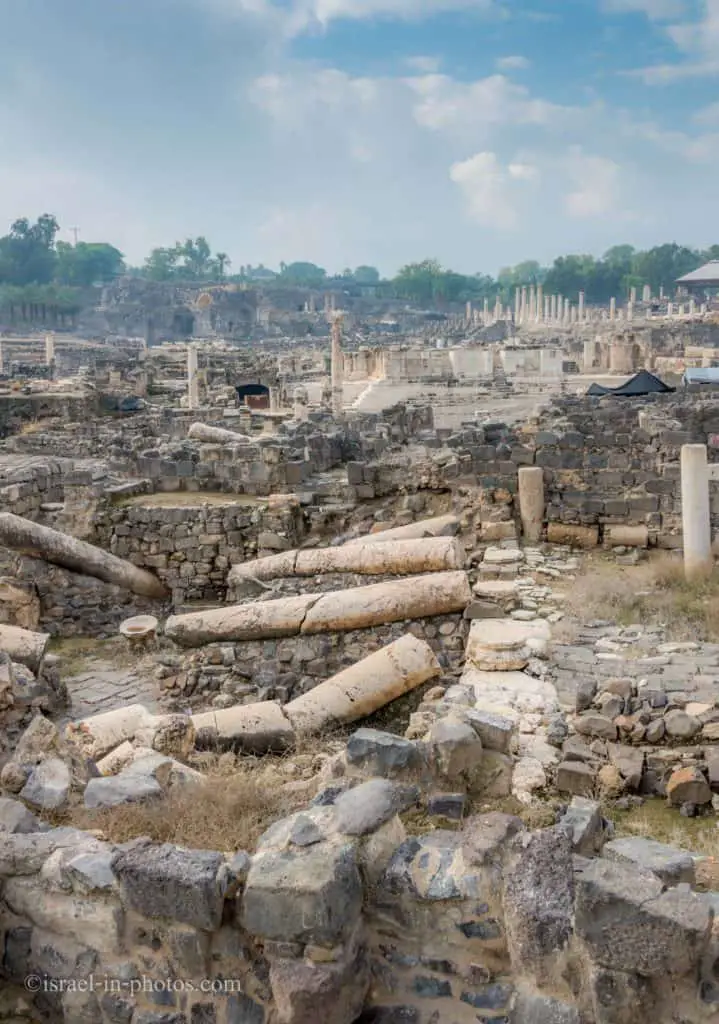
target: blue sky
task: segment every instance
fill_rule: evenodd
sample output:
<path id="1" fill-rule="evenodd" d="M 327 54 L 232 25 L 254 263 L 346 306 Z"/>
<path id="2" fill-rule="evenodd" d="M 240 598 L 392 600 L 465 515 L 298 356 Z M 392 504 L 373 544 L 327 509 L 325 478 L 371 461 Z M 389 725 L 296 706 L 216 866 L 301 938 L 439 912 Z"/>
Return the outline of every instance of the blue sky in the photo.
<path id="1" fill-rule="evenodd" d="M 0 0 L 0 230 L 17 216 L 54 212 L 65 230 L 78 226 L 82 240 L 111 240 L 136 264 L 152 247 L 201 233 L 235 265 L 309 259 L 333 271 L 368 262 L 391 274 L 405 261 L 433 257 L 462 272 L 492 272 L 528 257 L 546 261 L 563 252 L 600 252 L 625 241 L 641 247 L 673 240 L 701 247 L 719 241 L 719 0 Z"/>

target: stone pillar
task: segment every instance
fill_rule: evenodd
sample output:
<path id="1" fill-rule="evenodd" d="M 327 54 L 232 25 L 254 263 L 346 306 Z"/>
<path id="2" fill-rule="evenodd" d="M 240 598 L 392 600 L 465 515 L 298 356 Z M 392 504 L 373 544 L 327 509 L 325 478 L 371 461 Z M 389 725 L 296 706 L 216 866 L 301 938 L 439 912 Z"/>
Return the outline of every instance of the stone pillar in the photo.
<path id="1" fill-rule="evenodd" d="M 616 299 L 617 298 L 613 297 L 610 299 L 609 318 L 612 321 L 616 319 Z"/>
<path id="2" fill-rule="evenodd" d="M 570 300 L 565 297 L 564 302 L 563 323 L 567 324 L 570 323 L 571 315 Z"/>
<path id="3" fill-rule="evenodd" d="M 708 475 L 707 450 L 705 445 L 698 444 L 682 445 L 681 454 L 681 492 L 684 566 L 687 579 L 695 579 L 711 571 L 713 564 L 711 549 L 710 509 Z"/>
<path id="4" fill-rule="evenodd" d="M 583 369 L 585 373 L 591 373 L 593 369 L 595 348 L 595 341 L 584 341 L 583 346 Z"/>
<path id="5" fill-rule="evenodd" d="M 55 362 L 55 342 L 54 335 L 50 333 L 45 336 L 45 363 L 49 366 L 53 366 Z"/>
<path id="6" fill-rule="evenodd" d="M 672 302 L 669 302 L 667 306 L 667 316 L 671 318 L 674 314 L 674 306 Z"/>
<path id="7" fill-rule="evenodd" d="M 473 309 L 471 301 L 467 301 L 466 304 L 465 315 L 465 319 L 468 324 L 471 324 L 473 320 Z"/>
<path id="8" fill-rule="evenodd" d="M 531 285 L 529 291 L 529 321 L 533 323 L 536 319 L 537 304 L 536 295 L 536 290 L 534 285 Z"/>
<path id="9" fill-rule="evenodd" d="M 277 388 L 273 387 L 269 387 L 269 409 L 271 412 L 275 412 L 279 411 L 279 397 L 278 393 Z"/>
<path id="10" fill-rule="evenodd" d="M 633 286 L 630 290 L 629 302 L 633 305 L 637 302 L 637 288 Z"/>
<path id="11" fill-rule="evenodd" d="M 545 318 L 544 313 L 544 302 L 543 287 L 541 284 L 537 286 L 536 313 L 536 318 L 538 322 L 543 322 Z"/>
<path id="12" fill-rule="evenodd" d="M 550 317 L 552 322 L 556 322 L 557 318 L 557 296 L 552 294 L 550 301 Z"/>
<path id="13" fill-rule="evenodd" d="M 518 287 L 515 290 L 515 322 L 519 324 L 521 313 L 521 293 Z"/>
<path id="14" fill-rule="evenodd" d="M 647 303 L 651 303 L 651 286 L 646 284 L 643 288 L 642 302 Z"/>
<path id="15" fill-rule="evenodd" d="M 585 293 L 580 290 L 578 300 L 578 320 L 583 321 L 585 317 Z"/>
<path id="16" fill-rule="evenodd" d="M 342 318 L 341 314 L 333 317 L 331 329 L 331 378 L 332 400 L 332 412 L 335 417 L 341 417 L 343 412 L 343 358 L 341 344 Z"/>
<path id="17" fill-rule="evenodd" d="M 690 316 L 694 316 L 696 313 L 696 302 L 693 296 L 689 303 L 689 312 Z"/>
<path id="18" fill-rule="evenodd" d="M 489 302 L 485 297 L 483 305 L 483 322 L 486 327 L 490 323 L 489 306 Z"/>
<path id="19" fill-rule="evenodd" d="M 2 342 L 0 339 L 0 374 L 4 374 L 4 359 L 2 346 Z"/>
<path id="20" fill-rule="evenodd" d="M 664 299 L 664 287 L 660 285 L 659 295 L 659 299 L 662 300 Z"/>
<path id="21" fill-rule="evenodd" d="M 544 309 L 543 313 L 545 322 L 549 322 L 551 318 L 551 298 L 548 296 L 544 296 Z"/>
<path id="22" fill-rule="evenodd" d="M 187 346 L 187 366 L 188 388 L 188 407 L 190 410 L 199 408 L 199 386 L 198 363 L 198 350 L 195 345 L 191 344 Z"/>
<path id="23" fill-rule="evenodd" d="M 626 317 L 627 321 L 632 321 L 633 319 L 634 305 L 634 301 L 630 301 L 627 306 L 626 313 Z"/>
<path id="24" fill-rule="evenodd" d="M 521 522 L 524 540 L 532 545 L 540 542 L 542 537 L 545 505 L 544 484 L 544 476 L 542 467 L 521 467 L 518 472 L 518 490 Z"/>
<path id="25" fill-rule="evenodd" d="M 521 293 L 520 320 L 521 323 L 525 323 L 527 318 L 527 288 L 522 286 Z"/>

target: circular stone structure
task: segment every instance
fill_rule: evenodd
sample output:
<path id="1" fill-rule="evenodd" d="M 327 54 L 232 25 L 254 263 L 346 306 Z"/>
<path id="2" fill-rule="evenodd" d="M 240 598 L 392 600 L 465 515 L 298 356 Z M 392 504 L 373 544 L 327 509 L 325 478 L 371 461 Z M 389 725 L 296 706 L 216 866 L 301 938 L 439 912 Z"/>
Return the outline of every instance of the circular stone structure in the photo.
<path id="1" fill-rule="evenodd" d="M 126 619 L 120 624 L 119 633 L 134 645 L 144 644 L 154 639 L 158 626 L 158 621 L 154 616 L 148 615 L 141 615 Z"/>

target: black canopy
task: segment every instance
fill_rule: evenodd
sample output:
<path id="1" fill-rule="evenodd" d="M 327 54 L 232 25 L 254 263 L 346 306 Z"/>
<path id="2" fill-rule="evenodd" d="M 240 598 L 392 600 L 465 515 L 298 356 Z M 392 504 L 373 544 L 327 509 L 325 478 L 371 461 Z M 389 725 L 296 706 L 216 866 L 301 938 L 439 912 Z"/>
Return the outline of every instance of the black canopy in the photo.
<path id="1" fill-rule="evenodd" d="M 610 388 L 597 384 L 592 384 L 587 393 L 588 395 L 598 397 L 611 395 L 618 397 L 635 397 L 655 393 L 674 393 L 675 389 L 644 369 L 618 388 Z"/>

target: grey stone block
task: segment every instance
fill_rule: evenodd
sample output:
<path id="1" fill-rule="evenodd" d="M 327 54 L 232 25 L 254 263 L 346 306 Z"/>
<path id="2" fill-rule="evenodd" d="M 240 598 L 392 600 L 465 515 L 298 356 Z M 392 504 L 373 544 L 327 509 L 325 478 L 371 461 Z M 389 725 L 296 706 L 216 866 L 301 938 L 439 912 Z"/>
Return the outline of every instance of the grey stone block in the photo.
<path id="1" fill-rule="evenodd" d="M 335 801 L 335 826 L 340 833 L 351 835 L 364 835 L 374 831 L 391 818 L 415 804 L 419 798 L 419 791 L 414 787 L 403 787 L 384 779 L 372 779 L 343 793 Z"/>
<path id="2" fill-rule="evenodd" d="M 653 873 L 662 881 L 671 886 L 684 882 L 693 884 L 695 880 L 695 867 L 692 855 L 686 851 L 678 849 L 646 837 L 635 836 L 616 839 L 606 844 L 603 851 L 603 856 L 610 860 L 626 862 Z"/>

